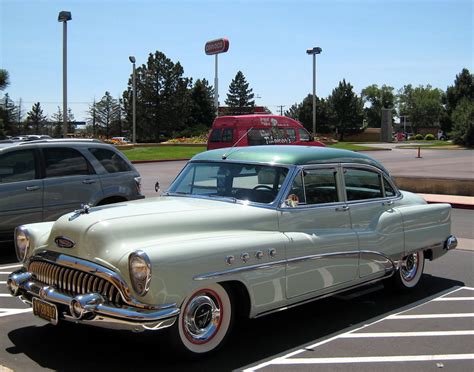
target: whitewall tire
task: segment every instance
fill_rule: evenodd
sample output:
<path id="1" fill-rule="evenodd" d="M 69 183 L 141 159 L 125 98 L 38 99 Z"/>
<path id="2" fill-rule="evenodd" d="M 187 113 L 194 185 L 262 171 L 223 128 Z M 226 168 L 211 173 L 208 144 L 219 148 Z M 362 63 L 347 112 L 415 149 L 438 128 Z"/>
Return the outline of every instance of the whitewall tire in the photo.
<path id="1" fill-rule="evenodd" d="M 175 328 L 178 344 L 182 350 L 187 354 L 193 355 L 202 355 L 214 351 L 223 343 L 230 331 L 233 319 L 233 309 L 231 298 L 225 288 L 218 284 L 211 284 L 211 285 L 198 289 L 185 299 Z"/>
<path id="2" fill-rule="evenodd" d="M 424 255 L 423 251 L 418 251 L 407 256 L 401 261 L 399 269 L 392 278 L 392 283 L 395 289 L 404 290 L 408 290 L 416 287 L 419 283 L 423 273 L 424 267 Z"/>

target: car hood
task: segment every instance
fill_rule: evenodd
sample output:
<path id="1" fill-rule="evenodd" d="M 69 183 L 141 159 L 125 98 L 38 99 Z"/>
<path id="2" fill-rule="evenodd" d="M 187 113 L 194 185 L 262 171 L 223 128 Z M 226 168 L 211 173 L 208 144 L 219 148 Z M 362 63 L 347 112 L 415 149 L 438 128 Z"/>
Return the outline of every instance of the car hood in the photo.
<path id="1" fill-rule="evenodd" d="M 129 252 L 140 249 L 147 250 L 165 246 L 169 243 L 183 242 L 183 247 L 190 241 L 207 237 L 223 237 L 248 231 L 277 231 L 277 212 L 273 209 L 223 201 L 185 197 L 176 197 L 167 196 L 156 198 L 115 204 L 107 206 L 90 208 L 86 214 L 77 212 L 64 215 L 54 223 L 48 241 L 47 249 L 114 267 Z M 65 238 L 75 243 L 72 248 L 60 248 L 55 241 L 58 237 Z"/>

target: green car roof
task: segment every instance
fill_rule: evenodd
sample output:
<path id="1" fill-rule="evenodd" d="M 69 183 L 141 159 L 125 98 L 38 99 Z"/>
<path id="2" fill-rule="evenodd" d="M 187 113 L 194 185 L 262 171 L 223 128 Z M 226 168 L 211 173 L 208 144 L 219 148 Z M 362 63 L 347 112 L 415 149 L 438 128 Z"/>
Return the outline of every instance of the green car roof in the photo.
<path id="1" fill-rule="evenodd" d="M 194 156 L 190 161 L 214 161 L 221 160 L 251 162 L 268 163 L 288 165 L 305 165 L 325 163 L 339 163 L 348 162 L 365 164 L 369 164 L 379 168 L 388 174 L 388 171 L 378 162 L 367 155 L 352 151 L 325 147 L 307 146 L 277 145 L 275 146 L 269 145 L 257 146 L 225 148 L 207 151 Z"/>

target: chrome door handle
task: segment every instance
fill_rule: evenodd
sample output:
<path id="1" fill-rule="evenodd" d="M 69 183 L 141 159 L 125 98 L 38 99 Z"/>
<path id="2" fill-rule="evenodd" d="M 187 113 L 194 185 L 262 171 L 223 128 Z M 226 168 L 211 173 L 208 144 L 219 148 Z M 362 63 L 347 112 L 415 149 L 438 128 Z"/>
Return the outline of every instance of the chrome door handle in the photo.
<path id="1" fill-rule="evenodd" d="M 335 211 L 340 212 L 344 212 L 349 210 L 350 208 L 349 206 L 345 205 L 341 207 L 337 207 L 335 210 Z"/>
<path id="2" fill-rule="evenodd" d="M 96 182 L 95 180 L 89 179 L 85 179 L 87 180 L 83 180 L 82 183 L 85 184 L 92 184 Z"/>
<path id="3" fill-rule="evenodd" d="M 382 203 L 384 206 L 391 206 L 395 203 L 393 202 L 395 201 L 389 200 Z"/>
<path id="4" fill-rule="evenodd" d="M 35 191 L 40 189 L 40 187 L 38 186 L 27 186 L 26 189 L 26 191 Z"/>

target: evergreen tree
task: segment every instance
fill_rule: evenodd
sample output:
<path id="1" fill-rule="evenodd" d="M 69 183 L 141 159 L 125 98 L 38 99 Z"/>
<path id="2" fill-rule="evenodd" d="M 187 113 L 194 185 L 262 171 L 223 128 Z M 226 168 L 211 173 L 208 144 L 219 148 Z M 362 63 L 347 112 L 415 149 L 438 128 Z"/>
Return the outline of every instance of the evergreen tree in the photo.
<path id="1" fill-rule="evenodd" d="M 205 79 L 198 79 L 195 83 L 190 92 L 190 111 L 188 119 L 186 123 L 186 129 L 179 134 L 181 136 L 192 136 L 202 134 L 203 132 L 207 132 L 212 125 L 212 123 L 215 118 L 215 109 L 213 101 L 214 90 L 209 85 L 208 81 Z"/>
<path id="2" fill-rule="evenodd" d="M 44 130 L 44 126 L 47 120 L 47 118 L 43 113 L 43 111 L 41 107 L 40 102 L 38 102 L 34 104 L 33 105 L 31 109 L 27 114 L 26 124 L 27 122 L 28 126 L 32 128 L 34 133 L 37 134 L 42 134 Z"/>
<path id="3" fill-rule="evenodd" d="M 147 64 L 136 68 L 136 130 L 137 140 L 141 142 L 149 141 L 156 142 L 169 138 L 173 132 L 179 132 L 185 128 L 190 111 L 188 90 L 191 83 L 190 79 L 183 77 L 184 70 L 179 62 L 175 64 L 161 52 L 157 51 L 153 54 L 149 54 Z M 127 90 L 123 95 L 124 105 L 128 127 L 132 128 L 132 76 L 130 76 Z"/>
<path id="4" fill-rule="evenodd" d="M 255 105 L 253 89 L 249 89 L 249 84 L 246 80 L 244 74 L 240 71 L 238 71 L 235 77 L 231 82 L 229 86 L 229 92 L 225 101 L 226 105 L 230 108 L 230 113 L 238 115 L 245 114 L 249 113 L 249 108 L 253 108 Z"/>
<path id="5" fill-rule="evenodd" d="M 89 107 L 88 112 L 87 110 L 89 116 L 86 118 L 86 122 L 88 123 L 91 128 L 91 133 L 93 138 L 96 138 L 98 134 L 97 127 L 97 103 L 95 99 L 94 99 L 92 104 Z"/>
<path id="6" fill-rule="evenodd" d="M 108 91 L 106 91 L 105 94 L 99 102 L 97 102 L 95 116 L 96 114 L 96 121 L 98 125 L 101 129 L 101 133 L 108 139 L 110 135 L 110 131 L 113 121 L 117 119 L 118 114 L 119 110 L 119 105 L 118 100 L 112 97 Z"/>
<path id="7" fill-rule="evenodd" d="M 8 71 L 4 69 L 0 69 L 0 90 L 4 90 L 9 84 L 9 76 Z"/>
<path id="8" fill-rule="evenodd" d="M 61 109 L 59 106 L 57 107 L 58 111 L 51 116 L 53 123 L 54 128 L 53 131 L 53 137 L 59 138 L 63 137 L 63 125 L 64 127 L 63 118 L 63 114 Z M 73 133 L 75 129 L 74 125 L 73 123 L 75 119 L 71 109 L 69 108 L 68 107 L 67 115 L 68 133 Z"/>
<path id="9" fill-rule="evenodd" d="M 8 135 L 12 136 L 18 134 L 16 126 L 16 111 L 17 109 L 14 103 L 10 98 L 7 92 L 0 103 L 1 110 L 0 111 L 0 118 L 3 122 L 3 127 L 4 135 Z"/>
<path id="10" fill-rule="evenodd" d="M 328 102 L 331 112 L 330 122 L 336 129 L 339 135 L 339 140 L 344 141 L 344 135 L 360 132 L 363 124 L 363 100 L 354 93 L 352 85 L 343 79 L 328 98 Z"/>

